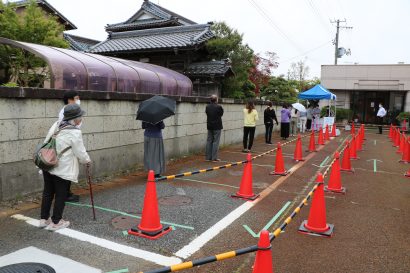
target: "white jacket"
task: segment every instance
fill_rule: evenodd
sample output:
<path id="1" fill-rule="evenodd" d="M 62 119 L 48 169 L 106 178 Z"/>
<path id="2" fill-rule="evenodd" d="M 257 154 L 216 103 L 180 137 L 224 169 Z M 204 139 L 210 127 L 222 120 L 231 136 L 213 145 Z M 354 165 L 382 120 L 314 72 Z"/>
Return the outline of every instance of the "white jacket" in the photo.
<path id="1" fill-rule="evenodd" d="M 79 162 L 83 164 L 90 162 L 90 158 L 86 150 L 83 142 L 81 130 L 79 129 L 64 129 L 59 132 L 56 138 L 56 144 L 57 154 L 60 154 L 62 150 L 68 147 L 72 147 L 62 155 L 59 159 L 58 165 L 48 172 L 63 179 L 78 183 L 79 166 Z M 46 143 L 57 130 L 59 122 L 57 120 L 50 129 L 45 140 Z"/>

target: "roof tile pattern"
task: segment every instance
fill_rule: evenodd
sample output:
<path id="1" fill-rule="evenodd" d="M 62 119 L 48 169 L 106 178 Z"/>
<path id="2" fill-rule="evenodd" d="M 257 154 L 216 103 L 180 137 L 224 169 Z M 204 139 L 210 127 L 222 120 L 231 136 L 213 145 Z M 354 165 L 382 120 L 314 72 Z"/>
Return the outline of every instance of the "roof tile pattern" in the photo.
<path id="1" fill-rule="evenodd" d="M 108 39 L 98 44 L 90 49 L 90 52 L 95 53 L 122 52 L 127 52 L 144 50 L 159 49 L 188 48 L 199 45 L 212 38 L 214 34 L 210 29 L 210 24 L 196 24 L 198 25 L 169 27 L 132 31 L 116 33 L 112 33 Z"/>

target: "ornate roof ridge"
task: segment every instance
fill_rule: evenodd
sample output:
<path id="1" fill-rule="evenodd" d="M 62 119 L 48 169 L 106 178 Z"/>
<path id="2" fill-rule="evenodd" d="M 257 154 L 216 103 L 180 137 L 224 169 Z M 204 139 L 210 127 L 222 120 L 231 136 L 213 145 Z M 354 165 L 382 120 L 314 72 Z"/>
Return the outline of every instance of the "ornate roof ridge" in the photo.
<path id="1" fill-rule="evenodd" d="M 123 32 L 113 33 L 110 34 L 110 38 L 114 39 L 117 38 L 131 37 L 162 34 L 176 33 L 203 30 L 201 34 L 194 38 L 194 40 L 197 40 L 207 32 L 210 31 L 210 25 L 208 24 L 196 24 L 198 25 L 178 26 L 170 27 L 156 28 L 140 30 L 127 31 Z"/>

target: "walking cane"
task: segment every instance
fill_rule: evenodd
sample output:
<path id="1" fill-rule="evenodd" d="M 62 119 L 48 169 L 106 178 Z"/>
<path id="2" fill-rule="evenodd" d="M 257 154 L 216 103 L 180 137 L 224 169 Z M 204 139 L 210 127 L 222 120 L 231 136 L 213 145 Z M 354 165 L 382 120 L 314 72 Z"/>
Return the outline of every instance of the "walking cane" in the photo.
<path id="1" fill-rule="evenodd" d="M 86 167 L 87 183 L 88 181 L 90 194 L 92 208 L 93 214 L 93 220 L 95 221 L 96 219 L 94 203 L 93 197 L 92 184 L 91 178 L 90 165 L 88 164 L 87 163 Z"/>

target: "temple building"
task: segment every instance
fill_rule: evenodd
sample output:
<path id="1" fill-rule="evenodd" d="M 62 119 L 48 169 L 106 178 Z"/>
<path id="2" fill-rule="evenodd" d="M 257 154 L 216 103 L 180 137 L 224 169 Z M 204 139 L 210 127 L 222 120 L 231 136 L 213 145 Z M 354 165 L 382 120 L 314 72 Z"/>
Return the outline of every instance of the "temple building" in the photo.
<path id="1" fill-rule="evenodd" d="M 190 78 L 193 83 L 193 96 L 208 96 L 213 93 L 221 96 L 221 82 L 223 78 L 234 75 L 229 60 L 209 60 L 206 48 L 206 42 L 215 36 L 211 29 L 211 23 L 198 24 L 184 17 L 157 5 L 147 0 L 144 0 L 140 9 L 126 21 L 119 23 L 106 25 L 107 39 L 91 47 L 90 53 L 116 57 L 162 66 L 184 74 Z"/>

